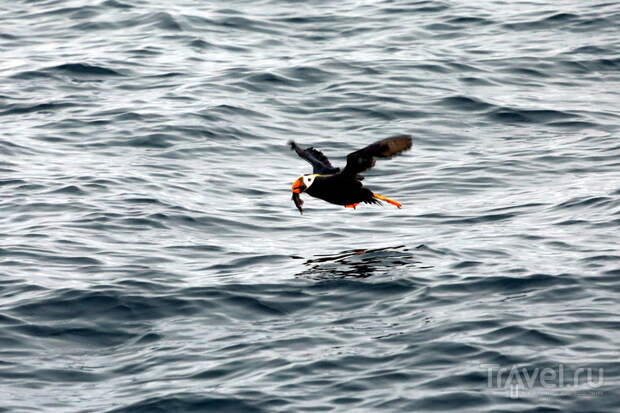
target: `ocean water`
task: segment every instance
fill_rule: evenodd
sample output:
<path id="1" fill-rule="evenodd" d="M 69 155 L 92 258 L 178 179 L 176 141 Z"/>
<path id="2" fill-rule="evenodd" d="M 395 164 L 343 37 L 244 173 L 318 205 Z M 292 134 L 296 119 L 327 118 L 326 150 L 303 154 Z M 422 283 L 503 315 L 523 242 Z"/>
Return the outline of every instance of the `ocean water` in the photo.
<path id="1" fill-rule="evenodd" d="M 0 3 L 0 411 L 5 412 L 613 412 L 620 407 L 620 4 L 615 1 L 419 1 L 387 0 L 303 1 L 20 0 Z M 365 185 L 404 204 L 403 209 L 363 205 L 353 211 L 307 197 L 302 217 L 289 198 L 293 179 L 312 169 L 285 146 L 289 139 L 322 149 L 335 165 L 343 165 L 347 153 L 388 135 L 412 134 L 413 150 L 378 165 L 366 175 Z"/>

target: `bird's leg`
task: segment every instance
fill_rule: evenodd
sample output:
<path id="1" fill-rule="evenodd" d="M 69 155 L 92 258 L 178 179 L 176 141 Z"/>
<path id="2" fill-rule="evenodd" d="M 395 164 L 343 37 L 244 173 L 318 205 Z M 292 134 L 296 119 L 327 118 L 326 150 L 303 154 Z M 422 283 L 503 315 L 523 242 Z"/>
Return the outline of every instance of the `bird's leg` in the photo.
<path id="1" fill-rule="evenodd" d="M 403 205 L 396 201 L 381 195 L 373 193 L 373 197 L 377 199 L 385 201 L 399 208 Z"/>
<path id="2" fill-rule="evenodd" d="M 353 203 L 355 204 L 345 205 L 343 206 L 346 208 L 351 208 L 355 209 L 356 207 L 359 203 Z"/>

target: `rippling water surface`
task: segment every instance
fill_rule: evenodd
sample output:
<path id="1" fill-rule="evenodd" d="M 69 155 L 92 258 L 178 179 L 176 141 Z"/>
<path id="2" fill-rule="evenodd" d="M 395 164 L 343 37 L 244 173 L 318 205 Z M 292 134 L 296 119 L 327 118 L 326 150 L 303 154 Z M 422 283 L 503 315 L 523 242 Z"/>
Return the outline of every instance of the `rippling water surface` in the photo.
<path id="1" fill-rule="evenodd" d="M 612 1 L 289 1 L 35 1 L 22 0 L 0 4 L 0 368 L 1 412 L 168 412 L 437 411 L 498 412 L 503 411 L 612 412 L 620 405 L 620 304 L 620 4 Z M 412 151 L 381 163 L 367 175 L 366 186 L 404 203 L 403 209 L 365 205 L 353 211 L 306 197 L 306 213 L 301 217 L 290 200 L 290 182 L 311 168 L 286 148 L 289 139 L 320 148 L 340 166 L 349 152 L 384 137 L 405 132 L 415 137 Z"/>

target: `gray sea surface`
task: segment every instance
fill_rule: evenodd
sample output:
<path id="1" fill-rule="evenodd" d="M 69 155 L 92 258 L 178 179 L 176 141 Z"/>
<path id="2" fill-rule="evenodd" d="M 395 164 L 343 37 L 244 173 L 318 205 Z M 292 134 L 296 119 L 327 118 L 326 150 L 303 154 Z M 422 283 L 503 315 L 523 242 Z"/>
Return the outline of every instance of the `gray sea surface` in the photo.
<path id="1" fill-rule="evenodd" d="M 620 4 L 616 1 L 432 1 L 377 0 L 307 1 L 17 0 L 0 5 L 0 412 L 585 412 L 614 412 L 620 404 Z M 348 153 L 382 138 L 404 133 L 413 135 L 413 150 L 377 164 L 363 181 L 370 189 L 403 203 L 403 209 L 368 205 L 349 210 L 304 195 L 306 212 L 301 216 L 289 198 L 292 180 L 312 169 L 285 145 L 289 139 L 321 149 L 335 165 L 343 165 Z"/>

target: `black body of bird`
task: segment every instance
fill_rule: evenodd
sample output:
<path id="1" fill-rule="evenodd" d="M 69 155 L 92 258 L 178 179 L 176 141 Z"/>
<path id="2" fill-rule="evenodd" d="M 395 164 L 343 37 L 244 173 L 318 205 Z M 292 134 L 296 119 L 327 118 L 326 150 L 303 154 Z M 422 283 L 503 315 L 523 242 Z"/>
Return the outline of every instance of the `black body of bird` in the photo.
<path id="1" fill-rule="evenodd" d="M 292 198 L 300 212 L 303 213 L 302 204 L 300 194 L 304 192 L 312 196 L 331 203 L 351 208 L 362 202 L 367 203 L 380 203 L 380 199 L 401 208 L 401 204 L 395 201 L 373 192 L 362 184 L 363 177 L 359 174 L 372 168 L 375 163 L 375 158 L 389 158 L 411 148 L 411 135 L 400 135 L 381 140 L 351 153 L 347 157 L 346 166 L 342 169 L 332 166 L 327 157 L 321 152 L 311 147 L 306 149 L 302 148 L 293 141 L 288 142 L 292 149 L 303 159 L 310 163 L 313 167 L 313 173 L 304 175 L 296 179 L 292 186 Z"/>

